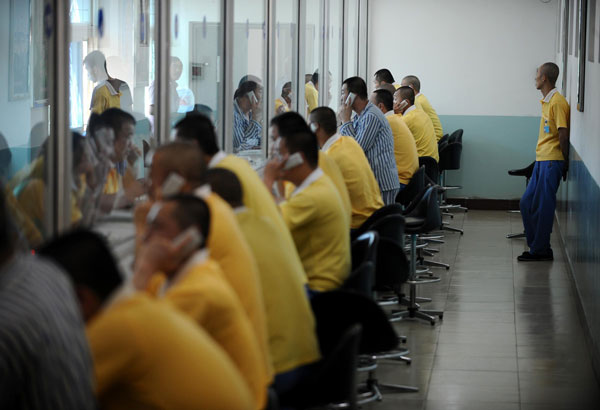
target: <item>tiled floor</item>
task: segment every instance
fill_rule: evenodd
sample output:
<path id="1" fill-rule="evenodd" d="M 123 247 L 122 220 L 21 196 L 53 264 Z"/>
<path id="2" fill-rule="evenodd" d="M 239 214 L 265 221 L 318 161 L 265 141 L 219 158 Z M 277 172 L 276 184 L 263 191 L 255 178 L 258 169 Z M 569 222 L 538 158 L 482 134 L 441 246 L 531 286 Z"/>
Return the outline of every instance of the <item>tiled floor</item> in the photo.
<path id="1" fill-rule="evenodd" d="M 384 393 L 383 401 L 364 406 L 369 409 L 438 410 L 543 410 L 564 409 L 575 410 L 600 409 L 600 389 L 594 375 L 575 303 L 575 297 L 556 235 L 552 236 L 555 262 L 518 263 L 515 258 L 526 249 L 524 239 L 505 239 L 506 233 L 522 231 L 520 215 L 497 211 L 470 211 L 465 214 L 458 212 L 450 223 L 465 230 L 464 236 L 448 232 L 438 255 L 434 259 L 452 264 L 450 270 L 432 269 L 443 279 L 439 283 L 421 286 L 419 295 L 433 297 L 433 303 L 424 304 L 424 308 L 445 310 L 444 319 L 434 326 L 422 321 L 404 321 L 395 323 L 398 333 L 407 336 L 413 362 L 411 366 L 401 363 L 381 363 L 377 373 L 381 382 L 419 386 L 419 393 Z"/>

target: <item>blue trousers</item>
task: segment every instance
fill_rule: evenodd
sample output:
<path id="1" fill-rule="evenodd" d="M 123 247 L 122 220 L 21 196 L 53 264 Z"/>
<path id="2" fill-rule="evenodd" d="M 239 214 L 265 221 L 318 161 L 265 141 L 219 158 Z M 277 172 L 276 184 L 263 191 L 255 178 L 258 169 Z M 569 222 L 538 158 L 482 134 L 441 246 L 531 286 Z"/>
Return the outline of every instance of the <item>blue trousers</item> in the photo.
<path id="1" fill-rule="evenodd" d="M 528 184 L 525 192 L 520 201 L 520 208 L 528 246 L 531 254 L 544 254 L 549 252 L 551 248 L 550 243 L 550 238 L 552 230 L 556 205 L 556 195 L 562 174 L 564 165 L 564 161 L 536 161 L 531 178 Z"/>

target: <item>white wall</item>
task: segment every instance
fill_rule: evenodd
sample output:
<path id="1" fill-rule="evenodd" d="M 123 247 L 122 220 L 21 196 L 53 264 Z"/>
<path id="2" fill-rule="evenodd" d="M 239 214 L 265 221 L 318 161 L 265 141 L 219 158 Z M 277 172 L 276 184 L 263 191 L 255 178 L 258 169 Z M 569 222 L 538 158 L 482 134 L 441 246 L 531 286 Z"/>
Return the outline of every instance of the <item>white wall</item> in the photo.
<path id="1" fill-rule="evenodd" d="M 596 19 L 595 45 L 594 62 L 586 61 L 585 96 L 584 112 L 579 112 L 577 108 L 578 88 L 578 72 L 579 60 L 573 55 L 568 56 L 567 85 L 567 98 L 571 107 L 571 126 L 570 137 L 571 143 L 581 157 L 590 173 L 598 185 L 600 185 L 600 85 L 600 48 L 598 43 L 600 26 L 600 3 L 593 18 Z M 557 53 L 557 61 L 562 61 L 562 53 Z M 574 28 L 572 28 L 571 38 L 574 34 Z"/>
<path id="2" fill-rule="evenodd" d="M 427 95 L 440 115 L 481 115 L 540 116 L 539 93 L 534 86 L 535 69 L 542 63 L 555 60 L 556 27 L 558 0 L 543 3 L 539 0 L 375 0 L 370 2 L 369 61 L 369 83 L 372 87 L 372 75 L 378 69 L 385 67 L 390 69 L 399 82 L 404 75 L 415 74 L 421 79 L 423 93 Z"/>

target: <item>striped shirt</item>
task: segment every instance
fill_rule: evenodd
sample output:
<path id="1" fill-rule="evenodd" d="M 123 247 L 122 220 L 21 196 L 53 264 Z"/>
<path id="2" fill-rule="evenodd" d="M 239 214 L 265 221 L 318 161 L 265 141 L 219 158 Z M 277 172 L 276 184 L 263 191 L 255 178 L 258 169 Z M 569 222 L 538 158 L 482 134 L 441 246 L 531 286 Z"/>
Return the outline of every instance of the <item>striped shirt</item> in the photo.
<path id="1" fill-rule="evenodd" d="M 262 127 L 260 123 L 252 118 L 252 112 L 249 113 L 248 117 L 243 113 L 238 104 L 237 101 L 234 101 L 234 137 L 233 142 L 234 152 L 242 151 L 243 150 L 256 149 L 260 148 L 261 141 Z"/>
<path id="2" fill-rule="evenodd" d="M 384 115 L 379 109 L 369 102 L 361 113 L 355 116 L 353 120 L 343 124 L 340 129 L 340 134 L 354 137 L 364 151 L 380 188 L 381 192 L 398 189 L 400 188 L 394 154 L 394 140 L 390 126 Z"/>
<path id="3" fill-rule="evenodd" d="M 0 409 L 91 409 L 96 407 L 93 389 L 93 369 L 83 323 L 76 298 L 68 280 L 54 264 L 33 256 L 17 255 L 0 269 Z"/>

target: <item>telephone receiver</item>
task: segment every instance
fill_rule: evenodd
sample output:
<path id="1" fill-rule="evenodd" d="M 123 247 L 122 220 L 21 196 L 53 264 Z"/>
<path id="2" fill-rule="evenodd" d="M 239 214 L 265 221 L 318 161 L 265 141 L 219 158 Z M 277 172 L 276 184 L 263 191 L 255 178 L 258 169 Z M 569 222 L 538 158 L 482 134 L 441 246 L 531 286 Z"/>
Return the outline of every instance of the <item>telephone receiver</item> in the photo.
<path id="1" fill-rule="evenodd" d="M 178 248 L 184 244 L 185 244 L 181 251 L 181 255 L 185 258 L 192 254 L 202 243 L 203 237 L 199 230 L 195 226 L 191 226 L 184 231 L 175 238 L 173 239 L 172 243 L 173 247 Z"/>
<path id="2" fill-rule="evenodd" d="M 258 102 L 258 100 L 254 92 L 255 91 L 251 91 L 246 94 L 246 95 L 249 99 L 252 104 L 257 104 Z"/>
<path id="3" fill-rule="evenodd" d="M 178 194 L 185 183 L 185 179 L 181 176 L 175 172 L 171 172 L 164 181 L 162 185 L 161 190 L 163 197 L 172 196 Z"/>
<path id="4" fill-rule="evenodd" d="M 300 152 L 297 152 L 289 156 L 283 167 L 283 170 L 288 170 L 293 168 L 303 163 L 304 162 Z"/>
<path id="5" fill-rule="evenodd" d="M 345 105 L 352 105 L 357 95 L 351 92 L 350 92 L 348 96 L 345 101 Z"/>
<path id="6" fill-rule="evenodd" d="M 402 110 L 407 107 L 409 103 L 405 100 L 404 100 L 400 102 L 398 108 L 400 110 Z"/>

